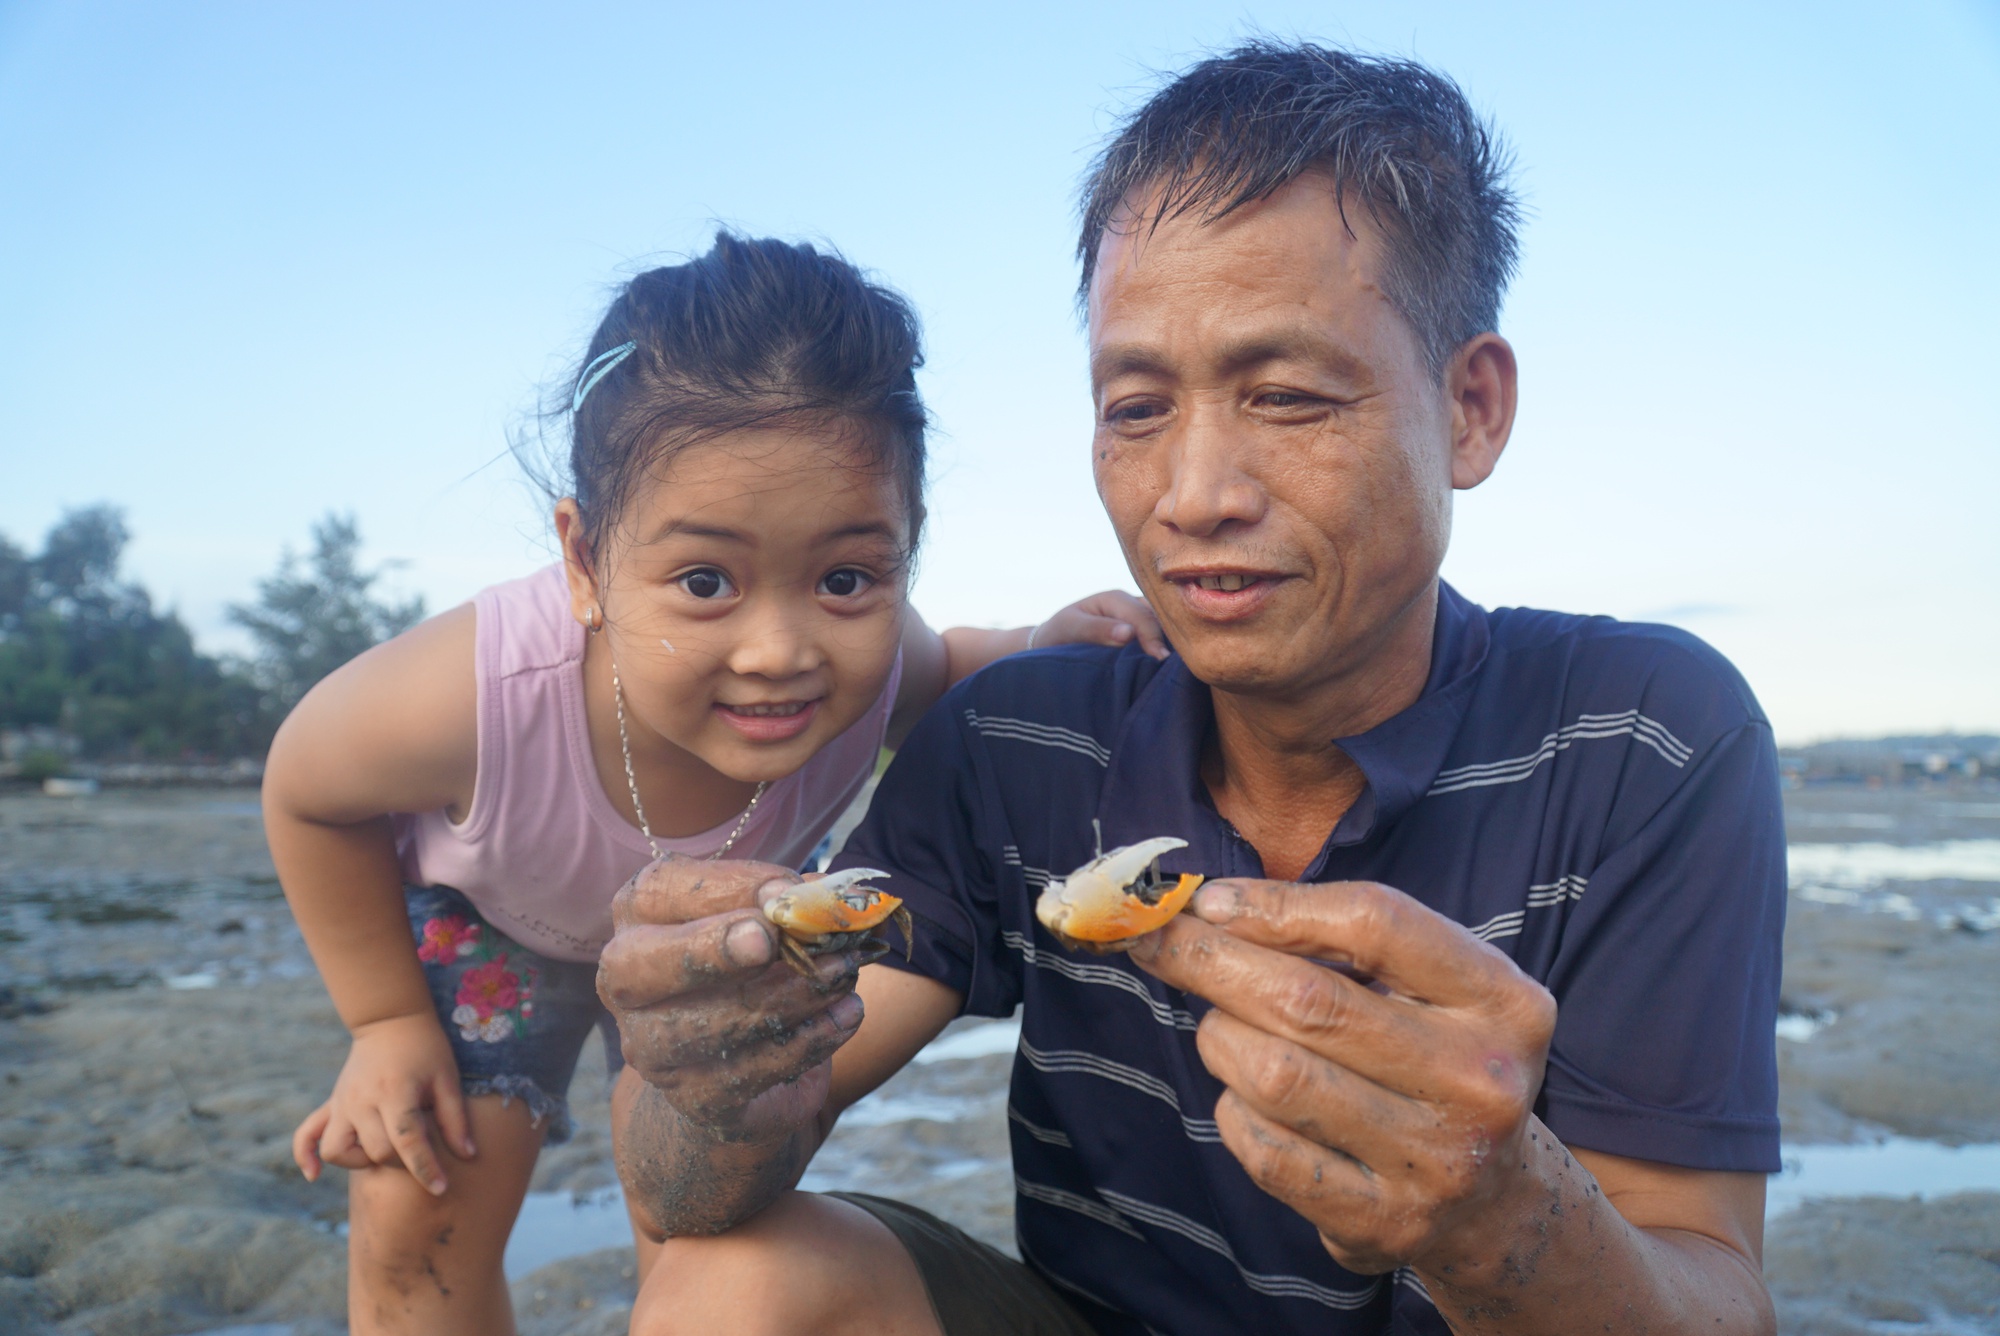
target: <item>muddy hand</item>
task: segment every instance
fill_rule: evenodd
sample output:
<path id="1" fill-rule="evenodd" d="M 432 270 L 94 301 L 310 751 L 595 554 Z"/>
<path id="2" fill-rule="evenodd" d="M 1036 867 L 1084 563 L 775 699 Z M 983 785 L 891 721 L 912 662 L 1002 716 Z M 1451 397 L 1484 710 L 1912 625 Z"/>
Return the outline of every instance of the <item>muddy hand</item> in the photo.
<path id="1" fill-rule="evenodd" d="M 1170 985 L 1212 1001 L 1196 1037 L 1205 1066 L 1227 1087 L 1215 1110 L 1223 1140 L 1258 1185 L 1314 1223 L 1335 1260 L 1357 1272 L 1376 1273 L 1460 1252 L 1494 1202 L 1515 1187 L 1529 1138 L 1550 1138 L 1530 1111 L 1541 1081 L 1556 1013 L 1554 999 L 1503 954 L 1400 892 L 1370 882 L 1314 885 L 1227 879 L 1202 886 L 1187 913 L 1134 945 L 1130 958 Z M 1335 962 L 1375 981 L 1374 989 L 1318 962 Z"/>
<path id="2" fill-rule="evenodd" d="M 757 1138 L 793 1127 L 817 1114 L 827 1092 L 831 1056 L 860 1025 L 862 1005 L 852 992 L 859 965 L 854 951 L 820 955 L 803 974 L 783 960 L 775 928 L 760 911 L 757 890 L 774 881 L 797 882 L 797 874 L 771 863 L 697 861 L 673 854 L 644 868 L 614 900 L 614 936 L 599 960 L 598 992 L 618 1021 L 625 1058 L 687 1120 L 721 1137 Z"/>

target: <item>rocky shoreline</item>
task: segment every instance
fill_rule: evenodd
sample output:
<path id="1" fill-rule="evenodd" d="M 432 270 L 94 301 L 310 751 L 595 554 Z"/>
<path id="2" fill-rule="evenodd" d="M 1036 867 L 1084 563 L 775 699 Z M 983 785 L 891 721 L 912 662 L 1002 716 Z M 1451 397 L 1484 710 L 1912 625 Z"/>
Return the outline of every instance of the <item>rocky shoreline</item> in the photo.
<path id="1" fill-rule="evenodd" d="M 64 800 L 22 793 L 0 795 L 0 1189 L 0 1331 L 140 1336 L 246 1328 L 260 1336 L 327 1336 L 343 1330 L 345 1184 L 305 1185 L 289 1163 L 290 1128 L 322 1095 L 346 1050 L 343 1036 L 278 897 L 248 792 L 170 788 Z M 1787 1143 L 1856 1142 L 1893 1134 L 1955 1144 L 2000 1143 L 2000 1010 L 1993 1005 L 2000 932 L 1978 926 L 2000 880 L 1934 877 L 1877 891 L 1795 890 L 1787 942 L 1786 1002 L 1798 1022 L 1780 1048 Z M 2000 1192 L 1965 1192 L 1921 1200 L 1880 1197 L 1813 1200 L 1770 1221 L 1765 1264 L 1788 1334 L 2000 1332 Z M 963 1028 L 848 1117 L 814 1166 L 809 1184 L 858 1187 L 913 1199 L 1004 1246 L 1012 1234 L 1003 1101 L 1008 1054 Z M 1797 791 L 1788 802 L 1795 842 L 1959 842 L 2000 839 L 2000 792 L 1929 796 L 1855 789 Z M 583 1336 L 622 1331 L 633 1284 L 629 1251 L 614 1247 L 550 1263 L 518 1278 L 512 1286 L 523 1336 Z M 579 1135 L 543 1157 L 532 1190 L 586 1194 L 611 1184 L 603 1063 L 587 1051 L 573 1090 Z"/>

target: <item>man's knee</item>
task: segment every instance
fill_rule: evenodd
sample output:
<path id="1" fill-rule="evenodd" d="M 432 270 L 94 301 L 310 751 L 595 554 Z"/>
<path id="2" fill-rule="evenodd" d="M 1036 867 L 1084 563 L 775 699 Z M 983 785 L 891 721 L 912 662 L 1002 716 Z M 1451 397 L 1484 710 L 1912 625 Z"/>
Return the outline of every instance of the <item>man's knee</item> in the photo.
<path id="1" fill-rule="evenodd" d="M 867 1213 L 845 1203 L 815 1194 L 791 1192 L 737 1227 L 718 1236 L 669 1238 L 645 1279 L 631 1318 L 633 1336 L 680 1336 L 724 1330 L 758 1336 L 763 1333 L 936 1332 L 935 1320 L 915 1265 L 894 1235 Z"/>

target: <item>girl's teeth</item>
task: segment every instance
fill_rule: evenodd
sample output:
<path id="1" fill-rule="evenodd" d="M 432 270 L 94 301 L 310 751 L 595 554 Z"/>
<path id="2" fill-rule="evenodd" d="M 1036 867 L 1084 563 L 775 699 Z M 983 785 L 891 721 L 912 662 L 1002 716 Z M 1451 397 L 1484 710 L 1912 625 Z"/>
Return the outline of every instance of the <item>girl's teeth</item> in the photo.
<path id="1" fill-rule="evenodd" d="M 1241 590 L 1248 581 L 1248 577 L 1238 574 L 1224 574 L 1198 577 L 1201 587 L 1208 590 L 1226 592 L 1236 592 Z"/>
<path id="2" fill-rule="evenodd" d="M 755 717 L 786 716 L 794 715 L 805 709 L 805 702 L 783 704 L 761 705 L 750 704 L 727 707 L 738 713 Z"/>

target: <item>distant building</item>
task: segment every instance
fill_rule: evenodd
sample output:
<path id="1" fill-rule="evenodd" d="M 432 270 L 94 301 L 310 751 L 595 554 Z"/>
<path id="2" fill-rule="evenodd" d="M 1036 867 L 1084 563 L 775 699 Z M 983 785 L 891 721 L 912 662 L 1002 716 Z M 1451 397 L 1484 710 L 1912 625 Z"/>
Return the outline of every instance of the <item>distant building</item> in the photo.
<path id="1" fill-rule="evenodd" d="M 2000 737 L 1989 735 L 1943 735 L 1939 736 L 1836 740 L 1780 751 L 1780 771 L 1788 785 L 1849 782 L 1884 784 L 1944 783 L 1972 781 L 2000 776 Z"/>

